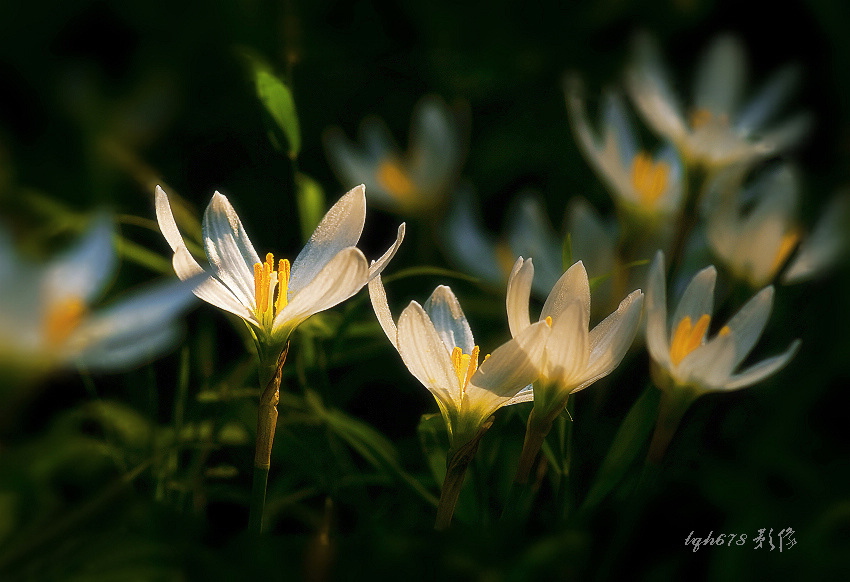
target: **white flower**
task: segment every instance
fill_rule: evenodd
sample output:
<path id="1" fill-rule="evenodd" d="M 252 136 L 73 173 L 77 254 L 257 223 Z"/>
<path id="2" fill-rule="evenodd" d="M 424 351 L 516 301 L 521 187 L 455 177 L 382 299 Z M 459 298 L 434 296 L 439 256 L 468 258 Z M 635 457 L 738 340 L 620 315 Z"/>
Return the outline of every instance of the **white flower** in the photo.
<path id="1" fill-rule="evenodd" d="M 668 321 L 663 253 L 659 252 L 652 265 L 648 284 L 646 337 L 648 350 L 657 367 L 654 374 L 660 389 L 667 391 L 690 391 L 697 395 L 712 391 L 727 391 L 749 386 L 776 372 L 790 360 L 799 348 L 800 340 L 794 340 L 785 352 L 762 361 L 736 373 L 736 369 L 748 355 L 760 337 L 770 315 L 774 291 L 772 286 L 764 288 L 742 307 L 715 336 L 707 340 L 711 317 L 716 270 L 712 265 L 697 273 L 685 290 L 672 316 Z"/>
<path id="2" fill-rule="evenodd" d="M 448 286 L 438 286 L 423 307 L 414 300 L 402 312 L 396 326 L 389 308 L 384 288 L 379 275 L 369 283 L 370 297 L 380 324 L 410 371 L 434 396 L 446 422 L 453 450 L 457 450 L 475 437 L 483 423 L 499 408 L 520 401 L 514 397 L 536 379 L 541 355 L 549 329 L 545 324 L 530 326 L 528 330 L 499 347 L 479 365 L 479 347 L 475 344 L 470 327 L 457 299 Z"/>
<path id="3" fill-rule="evenodd" d="M 782 277 L 783 283 L 796 283 L 814 277 L 836 263 L 848 251 L 848 231 L 850 231 L 850 193 L 845 192 L 835 195 L 809 235 L 802 242 Z"/>
<path id="4" fill-rule="evenodd" d="M 211 267 L 209 279 L 194 291 L 197 296 L 215 306 L 239 316 L 248 324 L 256 339 L 260 357 L 264 364 L 275 365 L 293 330 L 311 315 L 330 308 L 352 296 L 387 265 L 403 240 L 405 225 L 400 225 L 396 241 L 384 255 L 369 267 L 363 253 L 355 247 L 364 227 L 366 204 L 364 187 L 360 185 L 348 192 L 329 210 L 291 266 L 287 259 L 281 259 L 275 266 L 273 254 L 268 253 L 264 261 L 260 260 L 239 219 L 226 197 L 216 191 L 203 217 L 204 246 Z M 173 263 L 177 275 L 183 280 L 205 271 L 189 253 L 173 217 L 167 195 L 161 188 L 156 188 L 156 211 L 160 229 L 174 252 Z"/>
<path id="5" fill-rule="evenodd" d="M 113 243 L 113 223 L 105 216 L 99 216 L 86 234 L 70 248 L 43 266 L 22 260 L 17 256 L 5 231 L 0 230 L 0 365 L 44 374 L 53 368 L 76 366 L 91 370 L 117 370 L 138 364 L 172 346 L 180 332 L 175 320 L 194 300 L 191 289 L 203 280 L 195 277 L 186 282 L 174 281 L 149 287 L 117 303 L 92 311 L 92 307 L 112 278 L 117 264 Z"/>
<path id="6" fill-rule="evenodd" d="M 682 203 L 684 188 L 681 163 L 675 150 L 669 146 L 662 148 L 654 155 L 642 149 L 621 97 L 613 91 L 607 92 L 600 114 L 600 136 L 591 127 L 585 107 L 580 81 L 570 78 L 565 84 L 566 103 L 571 123 L 580 148 L 589 162 L 607 186 L 618 206 L 630 214 L 645 217 L 670 217 L 679 211 Z"/>
<path id="7" fill-rule="evenodd" d="M 541 374 L 533 394 L 523 393 L 523 399 L 534 399 L 538 417 L 546 420 L 561 411 L 569 395 L 586 387 L 610 373 L 621 361 L 635 337 L 640 320 L 644 294 L 639 290 L 634 291 L 621 302 L 617 310 L 589 331 L 590 305 L 590 287 L 584 266 L 580 260 L 570 267 L 553 287 L 542 308 L 539 322 L 546 322 L 551 328 L 542 363 Z M 531 324 L 529 314 L 529 301 L 534 269 L 531 259 L 518 258 L 509 279 L 506 303 L 510 328 L 512 336 L 519 337 Z"/>
<path id="8" fill-rule="evenodd" d="M 368 186 L 370 200 L 390 211 L 405 215 L 428 214 L 439 208 L 458 177 L 464 157 L 464 142 L 455 113 L 439 97 L 427 96 L 418 103 L 413 115 L 408 152 L 402 155 L 385 124 L 379 118 L 369 117 L 363 121 L 360 128 L 360 144 L 352 144 L 340 128 L 331 128 L 324 134 L 325 148 L 330 163 L 342 183 L 362 182 Z"/>
<path id="9" fill-rule="evenodd" d="M 745 104 L 741 104 L 746 75 L 744 51 L 738 40 L 730 36 L 721 36 L 709 47 L 697 71 L 692 104 L 688 113 L 684 110 L 658 54 L 658 49 L 649 37 L 643 35 L 637 39 L 635 50 L 636 60 L 627 70 L 626 83 L 630 96 L 648 124 L 660 135 L 676 144 L 687 162 L 715 169 L 737 162 L 752 162 L 772 155 L 794 144 L 803 136 L 809 125 L 808 114 L 800 114 L 772 126 L 766 127 L 796 83 L 797 75 L 793 68 L 785 68 L 775 74 L 756 95 Z"/>

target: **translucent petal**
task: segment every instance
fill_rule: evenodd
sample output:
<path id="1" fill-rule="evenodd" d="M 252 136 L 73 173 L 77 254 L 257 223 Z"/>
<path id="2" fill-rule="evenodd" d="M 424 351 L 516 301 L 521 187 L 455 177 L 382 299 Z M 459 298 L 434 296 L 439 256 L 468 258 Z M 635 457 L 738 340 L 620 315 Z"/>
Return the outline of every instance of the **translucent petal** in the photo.
<path id="1" fill-rule="evenodd" d="M 740 101 L 746 77 L 745 53 L 738 39 L 727 34 L 719 37 L 711 44 L 699 65 L 694 92 L 694 105 L 699 110 L 706 110 L 718 115 L 731 115 L 737 108 Z"/>
<path id="2" fill-rule="evenodd" d="M 705 314 L 712 315 L 714 290 L 717 274 L 715 267 L 709 266 L 698 272 L 690 282 L 680 300 L 670 326 L 674 328 L 686 317 L 690 317 L 693 326 Z"/>
<path id="3" fill-rule="evenodd" d="M 778 355 L 764 360 L 748 368 L 741 372 L 730 377 L 723 387 L 725 390 L 732 390 L 742 388 L 753 384 L 773 374 L 786 365 L 791 358 L 795 355 L 801 344 L 800 340 L 794 340 L 786 351 Z"/>
<path id="4" fill-rule="evenodd" d="M 586 271 L 582 262 L 578 261 L 569 268 L 561 277 L 551 291 L 542 309 L 540 319 L 544 321 L 546 317 L 552 317 L 553 322 L 557 321 L 562 311 L 575 301 L 580 305 L 584 314 L 584 322 L 589 321 L 590 313 L 590 289 Z"/>
<path id="5" fill-rule="evenodd" d="M 662 252 L 658 251 L 652 264 L 648 278 L 646 298 L 646 313 L 647 317 L 646 330 L 647 347 L 653 359 L 664 367 L 669 369 L 672 365 L 669 354 L 670 342 L 667 327 L 666 282 L 664 270 L 664 256 Z"/>
<path id="6" fill-rule="evenodd" d="M 406 229 L 406 223 L 401 223 L 397 232 L 397 238 L 391 247 L 378 259 L 373 261 L 369 269 L 369 276 L 370 280 L 380 274 L 386 267 L 395 255 L 403 241 Z"/>
<path id="7" fill-rule="evenodd" d="M 369 293 L 373 309 L 381 326 L 391 343 L 398 349 L 397 328 L 392 316 L 388 303 L 385 289 L 379 274 L 371 280 L 368 284 Z"/>
<path id="8" fill-rule="evenodd" d="M 113 246 L 114 227 L 110 218 L 105 215 L 98 215 L 84 236 L 71 247 L 50 262 L 44 272 L 43 289 L 45 301 L 52 302 L 69 297 L 81 299 L 85 303 L 90 303 L 106 285 L 113 274 L 117 264 L 116 256 Z"/>
<path id="9" fill-rule="evenodd" d="M 800 80 L 800 68 L 795 66 L 786 66 L 774 74 L 764 85 L 757 95 L 751 99 L 736 117 L 735 124 L 742 133 L 748 134 L 759 128 L 775 114 Z"/>
<path id="10" fill-rule="evenodd" d="M 155 207 L 157 220 L 161 231 L 172 250 L 176 252 L 178 248 L 185 246 L 185 243 L 180 233 L 172 212 L 169 200 L 167 195 L 161 187 L 157 184 L 155 192 Z"/>
<path id="11" fill-rule="evenodd" d="M 615 312 L 610 315 L 589 332 L 589 341 L 590 353 L 586 373 L 588 377 L 598 378 L 608 374 L 619 365 L 632 343 L 639 327 L 643 307 L 644 295 L 640 290 L 636 290 L 622 301 Z"/>
<path id="12" fill-rule="evenodd" d="M 534 267 L 531 259 L 524 260 L 521 256 L 516 262 L 509 278 L 506 295 L 507 318 L 512 337 L 517 337 L 520 333 L 531 325 L 529 314 L 530 291 L 534 275 Z"/>
<path id="13" fill-rule="evenodd" d="M 471 330 L 467 320 L 455 295 L 448 286 L 440 285 L 434 291 L 426 302 L 423 307 L 444 343 L 450 352 L 454 347 L 460 347 L 464 353 L 471 354 L 475 344 Z"/>
<path id="14" fill-rule="evenodd" d="M 734 335 L 735 339 L 735 367 L 744 360 L 759 339 L 769 318 L 772 307 L 774 292 L 774 288 L 770 286 L 763 289 L 752 298 L 732 317 L 727 326 Z"/>
<path id="15" fill-rule="evenodd" d="M 555 382 L 563 388 L 572 389 L 577 385 L 587 366 L 589 357 L 588 321 L 587 316 L 580 302 L 574 300 L 561 313 L 559 319 L 554 321 L 552 327 L 546 347 L 546 369 L 543 374 L 548 377 L 550 381 Z"/>

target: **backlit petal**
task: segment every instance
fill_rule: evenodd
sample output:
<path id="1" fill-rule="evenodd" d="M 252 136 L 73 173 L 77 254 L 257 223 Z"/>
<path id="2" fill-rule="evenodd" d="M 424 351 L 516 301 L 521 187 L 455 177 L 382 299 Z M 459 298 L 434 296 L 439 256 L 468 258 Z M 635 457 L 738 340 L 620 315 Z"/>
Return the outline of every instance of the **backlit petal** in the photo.
<path id="1" fill-rule="evenodd" d="M 451 350 L 455 347 L 460 347 L 464 353 L 470 354 L 475 346 L 474 338 L 467 320 L 455 295 L 448 286 L 440 285 L 434 291 L 424 305 L 424 309 L 447 348 Z"/>
<path id="2" fill-rule="evenodd" d="M 534 275 L 534 267 L 531 259 L 524 260 L 521 256 L 516 261 L 508 282 L 506 297 L 507 314 L 509 326 L 512 337 L 517 337 L 520 333 L 531 325 L 529 313 L 530 292 Z"/>

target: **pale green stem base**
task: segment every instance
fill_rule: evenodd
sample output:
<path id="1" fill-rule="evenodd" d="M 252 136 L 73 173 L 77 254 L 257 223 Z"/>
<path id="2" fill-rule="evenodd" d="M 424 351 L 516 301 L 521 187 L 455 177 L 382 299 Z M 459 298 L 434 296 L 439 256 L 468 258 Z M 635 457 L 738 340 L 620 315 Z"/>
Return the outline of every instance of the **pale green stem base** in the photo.
<path id="1" fill-rule="evenodd" d="M 648 453 L 647 462 L 653 465 L 659 465 L 679 425 L 687 410 L 696 397 L 694 393 L 688 390 L 662 391 L 657 422 Z"/>

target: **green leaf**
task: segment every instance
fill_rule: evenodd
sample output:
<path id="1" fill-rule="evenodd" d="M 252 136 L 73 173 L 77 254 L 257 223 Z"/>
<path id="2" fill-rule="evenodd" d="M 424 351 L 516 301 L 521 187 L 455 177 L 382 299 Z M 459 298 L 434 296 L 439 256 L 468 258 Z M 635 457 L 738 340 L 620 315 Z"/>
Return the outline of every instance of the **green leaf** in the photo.
<path id="1" fill-rule="evenodd" d="M 320 184 L 308 175 L 298 172 L 295 177 L 296 189 L 296 197 L 303 240 L 306 242 L 311 236 L 325 214 L 326 204 L 325 194 Z"/>
<path id="2" fill-rule="evenodd" d="M 621 481 L 630 467 L 644 450 L 656 420 L 660 391 L 650 384 L 638 398 L 621 425 L 590 489 L 584 503 L 584 508 L 591 508 L 603 500 Z"/>
<path id="3" fill-rule="evenodd" d="M 268 67 L 258 59 L 252 57 L 251 62 L 253 66 L 257 95 L 267 111 L 286 137 L 289 147 L 288 154 L 292 160 L 298 157 L 301 146 L 300 129 L 294 99 L 290 88 L 281 80 L 272 73 Z"/>

